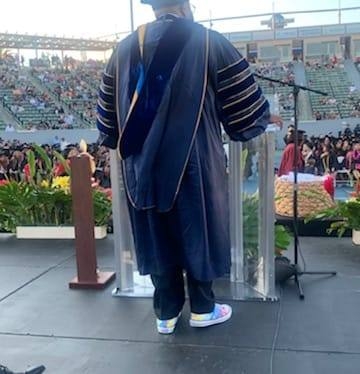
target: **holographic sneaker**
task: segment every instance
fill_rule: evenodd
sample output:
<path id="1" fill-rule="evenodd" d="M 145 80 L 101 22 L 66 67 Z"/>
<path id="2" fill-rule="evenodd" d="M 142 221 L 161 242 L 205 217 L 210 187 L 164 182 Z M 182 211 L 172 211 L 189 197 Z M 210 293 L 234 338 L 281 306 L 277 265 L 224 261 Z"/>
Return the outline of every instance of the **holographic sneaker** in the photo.
<path id="1" fill-rule="evenodd" d="M 216 304 L 212 313 L 201 314 L 191 313 L 190 326 L 195 327 L 206 327 L 222 323 L 230 319 L 232 314 L 232 309 L 229 305 L 225 304 Z"/>
<path id="2" fill-rule="evenodd" d="M 178 316 L 171 319 L 165 320 L 156 319 L 157 325 L 157 329 L 160 334 L 172 334 L 174 331 L 179 318 L 181 314 L 180 312 Z"/>

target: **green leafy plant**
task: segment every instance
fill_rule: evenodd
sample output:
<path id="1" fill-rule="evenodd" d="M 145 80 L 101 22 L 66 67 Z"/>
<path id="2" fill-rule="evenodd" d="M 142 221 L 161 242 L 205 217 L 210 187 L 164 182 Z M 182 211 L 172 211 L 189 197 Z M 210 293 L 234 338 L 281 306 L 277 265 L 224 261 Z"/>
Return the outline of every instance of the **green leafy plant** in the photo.
<path id="1" fill-rule="evenodd" d="M 26 183 L 10 182 L 0 186 L 0 230 L 15 232 L 17 226 L 67 226 L 73 224 L 72 207 L 72 197 L 70 193 L 60 188 L 56 188 L 49 186 L 39 186 L 34 184 Z M 94 188 L 93 193 L 94 215 L 94 225 L 99 226 L 106 225 L 111 215 L 112 203 L 105 193 Z"/>
<path id="2" fill-rule="evenodd" d="M 279 224 L 275 224 L 275 252 L 276 256 L 281 256 L 283 251 L 288 249 L 288 248 L 291 243 L 292 238 L 292 234 L 284 226 Z"/>
<path id="3" fill-rule="evenodd" d="M 107 225 L 109 221 L 109 219 L 112 213 L 112 204 L 111 200 L 107 197 L 105 193 L 99 190 L 95 189 L 94 188 L 93 195 L 94 213 L 94 217 L 95 225 L 100 226 Z"/>
<path id="4" fill-rule="evenodd" d="M 258 193 L 251 194 L 243 193 L 243 240 L 244 246 L 245 258 L 249 259 L 252 258 L 257 259 L 258 255 L 258 247 L 259 243 L 258 239 L 259 235 L 259 221 L 258 212 L 259 198 Z"/>
<path id="5" fill-rule="evenodd" d="M 258 257 L 259 235 L 259 217 L 258 213 L 259 205 L 259 197 L 258 193 L 250 194 L 243 194 L 243 235 L 245 258 L 250 259 L 255 259 Z M 274 225 L 275 251 L 275 255 L 280 256 L 284 250 L 286 250 L 291 243 L 292 235 L 283 225 L 276 224 Z"/>
<path id="6" fill-rule="evenodd" d="M 27 159 L 29 166 L 29 175 L 27 181 L 20 182 L 10 181 L 0 185 L 0 230 L 12 232 L 15 232 L 17 226 L 55 226 L 63 225 L 67 226 L 73 224 L 72 209 L 72 199 L 70 187 L 70 177 L 53 177 L 53 163 L 51 159 L 40 146 L 33 145 L 34 151 L 27 152 Z M 112 212 L 112 203 L 110 198 L 98 187 L 93 188 L 94 223 L 97 227 L 107 224 Z M 64 168 L 70 175 L 70 169 L 67 162 L 61 155 L 56 153 L 55 156 L 64 167 Z M 37 167 L 37 163 L 36 159 L 40 159 L 43 166 L 42 168 Z"/>
<path id="7" fill-rule="evenodd" d="M 358 197 L 345 201 L 337 201 L 334 207 L 326 209 L 322 211 L 317 214 L 310 216 L 306 218 L 305 222 L 309 222 L 316 219 L 328 219 L 335 220 L 331 224 L 329 229 L 326 231 L 330 234 L 335 231 L 339 237 L 343 236 L 348 229 L 353 230 L 360 231 L 360 198 Z"/>
<path id="8" fill-rule="evenodd" d="M 245 259 L 250 260 L 258 258 L 259 236 L 259 196 L 258 191 L 252 194 L 244 193 L 243 196 L 243 239 L 245 255 Z M 291 242 L 292 236 L 288 230 L 283 225 L 274 224 L 275 236 L 275 255 L 280 256 L 283 251 L 287 249 Z M 241 157 L 241 171 L 243 175 L 245 168 L 247 158 L 249 157 L 248 149 L 243 149 Z"/>

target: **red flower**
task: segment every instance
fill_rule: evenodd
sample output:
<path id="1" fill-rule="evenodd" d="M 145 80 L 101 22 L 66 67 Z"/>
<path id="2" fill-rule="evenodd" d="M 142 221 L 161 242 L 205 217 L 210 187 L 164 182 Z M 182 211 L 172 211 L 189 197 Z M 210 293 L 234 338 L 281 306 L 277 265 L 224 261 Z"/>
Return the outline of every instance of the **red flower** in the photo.
<path id="1" fill-rule="evenodd" d="M 104 192 L 108 198 L 108 199 L 112 200 L 112 192 L 111 188 L 106 188 L 108 189 L 104 189 Z"/>
<path id="2" fill-rule="evenodd" d="M 334 199 L 335 188 L 334 187 L 334 178 L 332 176 L 328 175 L 327 175 L 324 180 L 324 187 L 329 194 Z"/>
<path id="3" fill-rule="evenodd" d="M 91 186 L 94 187 L 98 190 L 105 194 L 108 199 L 111 200 L 112 200 L 112 189 L 110 188 L 104 188 L 100 186 L 97 184 L 96 184 Z"/>
<path id="4" fill-rule="evenodd" d="M 23 171 L 24 171 L 26 181 L 29 181 L 30 179 L 30 165 L 27 163 L 24 167 Z"/>

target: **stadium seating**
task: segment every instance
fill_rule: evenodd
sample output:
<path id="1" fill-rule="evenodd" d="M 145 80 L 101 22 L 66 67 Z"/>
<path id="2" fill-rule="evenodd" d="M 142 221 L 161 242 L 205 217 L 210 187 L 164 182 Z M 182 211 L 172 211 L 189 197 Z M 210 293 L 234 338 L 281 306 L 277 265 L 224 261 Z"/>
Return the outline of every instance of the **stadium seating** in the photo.
<path id="1" fill-rule="evenodd" d="M 0 71 L 1 78 L 0 83 L 0 100 L 9 113 L 14 116 L 23 129 L 44 129 L 67 128 L 72 128 L 64 120 L 64 114 L 59 112 L 59 108 L 51 96 L 44 90 L 39 89 L 32 84 L 31 80 L 28 76 L 26 70 L 20 70 L 16 63 L 10 60 L 7 64 L 0 64 Z"/>
<path id="2" fill-rule="evenodd" d="M 283 86 L 264 81 L 260 79 L 258 82 L 260 85 L 265 95 L 274 95 L 274 93 L 277 93 L 279 98 L 279 104 L 280 114 L 284 120 L 290 120 L 293 116 L 293 108 L 294 104 L 292 94 L 292 88 L 287 86 Z M 287 64 L 266 64 L 252 65 L 252 70 L 262 75 L 270 77 L 274 79 L 278 79 L 287 82 L 292 82 L 294 78 L 293 68 L 291 63 Z"/>
<path id="3" fill-rule="evenodd" d="M 2 120 L 0 117 L 0 131 L 6 130 L 5 129 L 6 125 Z"/>
<path id="4" fill-rule="evenodd" d="M 48 70 L 46 71 L 37 71 L 33 72 L 34 76 L 54 94 L 58 97 L 61 103 L 81 117 L 89 126 L 95 126 L 96 111 L 95 113 L 98 89 L 104 66 L 103 64 L 96 64 L 95 66 L 86 64 L 78 64 L 80 65 L 71 70 L 56 72 Z"/>
<path id="5" fill-rule="evenodd" d="M 23 128 L 52 129 L 60 128 L 95 127 L 96 105 L 99 84 L 104 67 L 104 63 L 92 61 L 82 62 L 74 60 L 68 65 L 57 64 L 53 66 L 44 66 L 40 64 L 29 68 L 20 68 L 15 60 L 0 61 L 0 100 Z M 355 90 L 351 90 L 352 85 L 343 67 L 339 64 L 321 64 L 317 62 L 310 62 L 305 65 L 308 83 L 313 88 L 330 93 L 327 99 L 313 93 L 309 94 L 311 109 L 314 114 L 318 113 L 321 119 L 334 119 L 360 116 L 360 94 Z M 292 95 L 292 88 L 257 79 L 265 95 L 270 96 L 277 94 L 279 101 L 279 111 L 284 120 L 290 120 L 293 116 L 294 103 Z M 292 63 L 281 63 L 263 63 L 251 64 L 252 70 L 262 75 L 287 82 L 291 82 L 295 80 L 294 68 Z M 307 104 L 307 117 L 311 116 L 310 109 Z M 300 101 L 305 99 L 300 96 Z"/>
<path id="6" fill-rule="evenodd" d="M 4 107 L 8 109 L 11 114 L 16 118 L 23 128 L 36 127 L 53 128 L 59 126 L 59 122 L 60 118 L 58 114 L 55 113 L 56 107 L 53 101 L 48 101 L 43 110 L 29 102 L 28 99 L 19 99 L 13 90 L 0 90 L 0 97 L 2 100 Z"/>
<path id="7" fill-rule="evenodd" d="M 309 63 L 306 68 L 306 72 L 309 84 L 313 88 L 326 92 L 330 95 L 327 99 L 319 95 L 310 92 L 310 99 L 313 112 L 320 112 L 324 118 L 324 113 L 331 118 L 347 118 L 355 116 L 354 113 L 354 109 L 360 100 L 360 95 L 355 92 L 351 93 L 350 91 L 351 83 L 348 78 L 347 73 L 341 65 L 331 66 L 316 64 L 316 66 L 311 66 Z"/>
<path id="8" fill-rule="evenodd" d="M 360 74 L 360 61 L 355 61 L 355 64 L 354 62 L 355 66 L 359 72 Z"/>

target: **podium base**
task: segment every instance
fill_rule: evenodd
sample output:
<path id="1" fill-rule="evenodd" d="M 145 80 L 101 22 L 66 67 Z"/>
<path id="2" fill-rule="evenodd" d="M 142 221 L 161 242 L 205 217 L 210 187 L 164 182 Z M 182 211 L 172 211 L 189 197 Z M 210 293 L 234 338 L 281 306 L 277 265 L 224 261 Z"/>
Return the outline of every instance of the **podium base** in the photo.
<path id="1" fill-rule="evenodd" d="M 82 281 L 77 278 L 79 277 L 75 277 L 69 284 L 69 288 L 72 289 L 90 289 L 101 290 L 107 287 L 115 278 L 115 272 L 98 272 L 97 275 L 97 279 L 93 281 Z"/>
<path id="2" fill-rule="evenodd" d="M 131 279 L 133 280 L 121 288 L 117 286 L 112 292 L 112 296 L 116 297 L 139 298 L 152 298 L 154 293 L 154 288 L 150 278 L 150 276 L 141 276 L 138 271 L 133 271 Z"/>
<path id="3" fill-rule="evenodd" d="M 216 297 L 221 300 L 238 301 L 270 302 L 275 302 L 279 301 L 279 297 L 275 289 L 275 294 L 271 295 L 267 295 L 263 293 L 258 290 L 253 286 L 245 282 L 236 282 L 230 281 L 229 277 L 223 277 L 214 281 L 213 287 Z"/>

